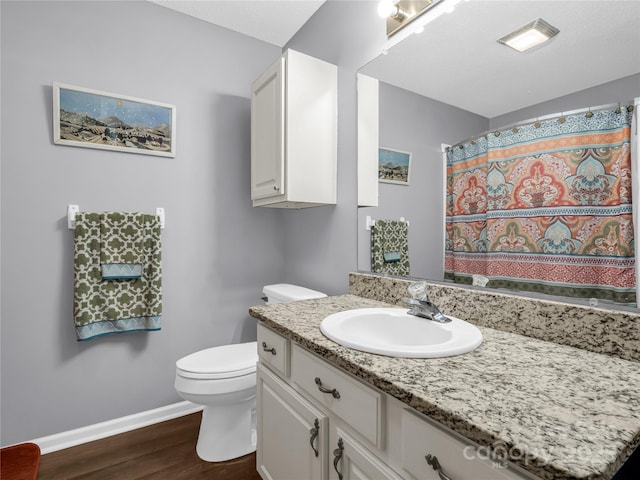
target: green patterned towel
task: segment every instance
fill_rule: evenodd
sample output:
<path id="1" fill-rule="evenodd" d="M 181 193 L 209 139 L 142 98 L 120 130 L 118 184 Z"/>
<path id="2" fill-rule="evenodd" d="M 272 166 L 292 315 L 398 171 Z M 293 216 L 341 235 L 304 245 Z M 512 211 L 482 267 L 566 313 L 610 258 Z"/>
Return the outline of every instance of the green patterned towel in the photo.
<path id="1" fill-rule="evenodd" d="M 100 264 L 141 264 L 144 255 L 142 241 L 143 243 L 144 222 L 147 215 L 134 213 L 112 212 L 100 214 Z"/>
<path id="2" fill-rule="evenodd" d="M 78 340 L 85 340 L 106 334 L 145 330 L 159 330 L 161 325 L 162 304 L 160 223 L 157 216 L 138 213 L 107 212 L 102 214 L 81 212 L 76 215 L 74 254 L 74 320 Z M 118 265 L 129 265 L 134 273 L 138 271 L 134 265 L 140 265 L 140 276 L 122 276 L 112 279 L 107 276 L 103 277 L 103 262 L 119 270 Z"/>
<path id="3" fill-rule="evenodd" d="M 143 249 L 142 245 L 144 228 L 144 215 L 138 215 L 131 213 L 111 212 L 100 215 L 100 259 L 103 280 L 107 279 L 130 278 L 137 278 L 142 275 Z"/>
<path id="4" fill-rule="evenodd" d="M 409 276 L 410 268 L 408 249 L 408 227 L 406 221 L 396 220 L 377 220 L 371 231 L 371 268 L 373 273 L 384 273 L 399 276 Z"/>

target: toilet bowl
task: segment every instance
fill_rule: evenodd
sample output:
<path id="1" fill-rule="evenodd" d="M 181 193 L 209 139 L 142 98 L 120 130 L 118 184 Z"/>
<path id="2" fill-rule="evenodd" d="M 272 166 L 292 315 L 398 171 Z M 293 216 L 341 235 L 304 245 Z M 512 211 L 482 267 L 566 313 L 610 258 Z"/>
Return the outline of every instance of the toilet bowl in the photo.
<path id="1" fill-rule="evenodd" d="M 255 401 L 257 349 L 256 342 L 228 345 L 206 349 L 187 356 L 176 362 L 175 388 L 182 398 L 196 404 L 204 406 L 196 450 L 199 457 L 205 461 L 218 462 L 242 456 L 254 451 L 256 447 L 255 418 Z"/>
<path id="2" fill-rule="evenodd" d="M 205 349 L 183 357 L 176 362 L 175 389 L 182 398 L 193 403 L 204 406 L 196 450 L 199 457 L 205 461 L 218 462 L 234 459 L 255 451 L 256 447 L 256 385 L 257 341 L 245 343 L 227 345 Z M 288 284 L 277 284 L 264 287 L 263 293 L 268 304 L 323 297 L 323 293 Z"/>

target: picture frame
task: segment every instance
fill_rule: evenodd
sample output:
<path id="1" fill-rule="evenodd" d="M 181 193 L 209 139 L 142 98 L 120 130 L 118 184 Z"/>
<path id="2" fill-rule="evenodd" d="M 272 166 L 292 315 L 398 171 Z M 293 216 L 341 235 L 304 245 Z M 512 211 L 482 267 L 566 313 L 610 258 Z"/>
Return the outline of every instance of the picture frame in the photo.
<path id="1" fill-rule="evenodd" d="M 410 168 L 412 153 L 393 149 L 380 147 L 378 158 L 378 176 L 379 182 L 396 184 L 409 186 Z"/>
<path id="2" fill-rule="evenodd" d="M 176 108 L 172 105 L 133 97 L 54 82 L 53 87 L 53 140 L 55 144 L 62 145 L 168 157 L 175 157 L 176 139 Z"/>

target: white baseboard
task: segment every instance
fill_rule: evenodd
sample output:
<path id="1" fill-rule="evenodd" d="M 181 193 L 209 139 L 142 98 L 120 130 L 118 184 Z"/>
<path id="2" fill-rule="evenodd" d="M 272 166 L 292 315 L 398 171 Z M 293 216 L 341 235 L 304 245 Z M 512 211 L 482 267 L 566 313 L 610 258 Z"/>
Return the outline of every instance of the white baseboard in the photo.
<path id="1" fill-rule="evenodd" d="M 203 407 L 187 401 L 178 403 L 99 423 L 60 433 L 39 438 L 31 441 L 39 446 L 42 454 L 49 453 L 136 429 L 169 420 L 200 411 Z"/>

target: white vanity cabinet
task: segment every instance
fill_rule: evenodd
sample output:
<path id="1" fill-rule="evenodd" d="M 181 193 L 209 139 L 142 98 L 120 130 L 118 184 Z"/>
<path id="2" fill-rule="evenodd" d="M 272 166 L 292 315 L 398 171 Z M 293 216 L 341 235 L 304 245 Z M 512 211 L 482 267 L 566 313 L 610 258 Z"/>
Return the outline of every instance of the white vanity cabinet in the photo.
<path id="1" fill-rule="evenodd" d="M 337 187 L 337 67 L 319 59 L 288 49 L 279 60 L 270 66 L 251 86 L 251 196 L 254 207 L 260 206 L 282 208 L 303 208 L 336 203 Z"/>
<path id="2" fill-rule="evenodd" d="M 259 364 L 257 371 L 257 418 L 258 422 L 257 469 L 264 480 L 470 480 L 529 480 L 537 478 L 525 472 L 484 458 L 485 449 L 478 450 L 471 442 L 428 419 L 399 401 L 334 367 L 319 357 L 262 325 L 258 325 Z"/>
<path id="3" fill-rule="evenodd" d="M 257 370 L 257 399 L 259 407 L 257 430 L 258 434 L 257 469 L 263 479 L 275 480 L 280 479 L 297 479 L 320 480 L 326 479 L 328 417 L 285 384 L 266 368 L 259 364 Z"/>
<path id="4" fill-rule="evenodd" d="M 408 409 L 403 409 L 401 417 L 401 463 L 404 471 L 408 473 L 410 478 L 429 480 L 444 480 L 439 474 L 440 470 L 446 477 L 452 480 L 463 479 L 486 480 L 520 480 L 537 478 L 525 472 L 517 473 L 512 466 L 508 466 L 505 462 L 490 460 L 488 449 L 479 449 L 452 432 L 447 431 L 436 423 L 420 417 Z"/>

